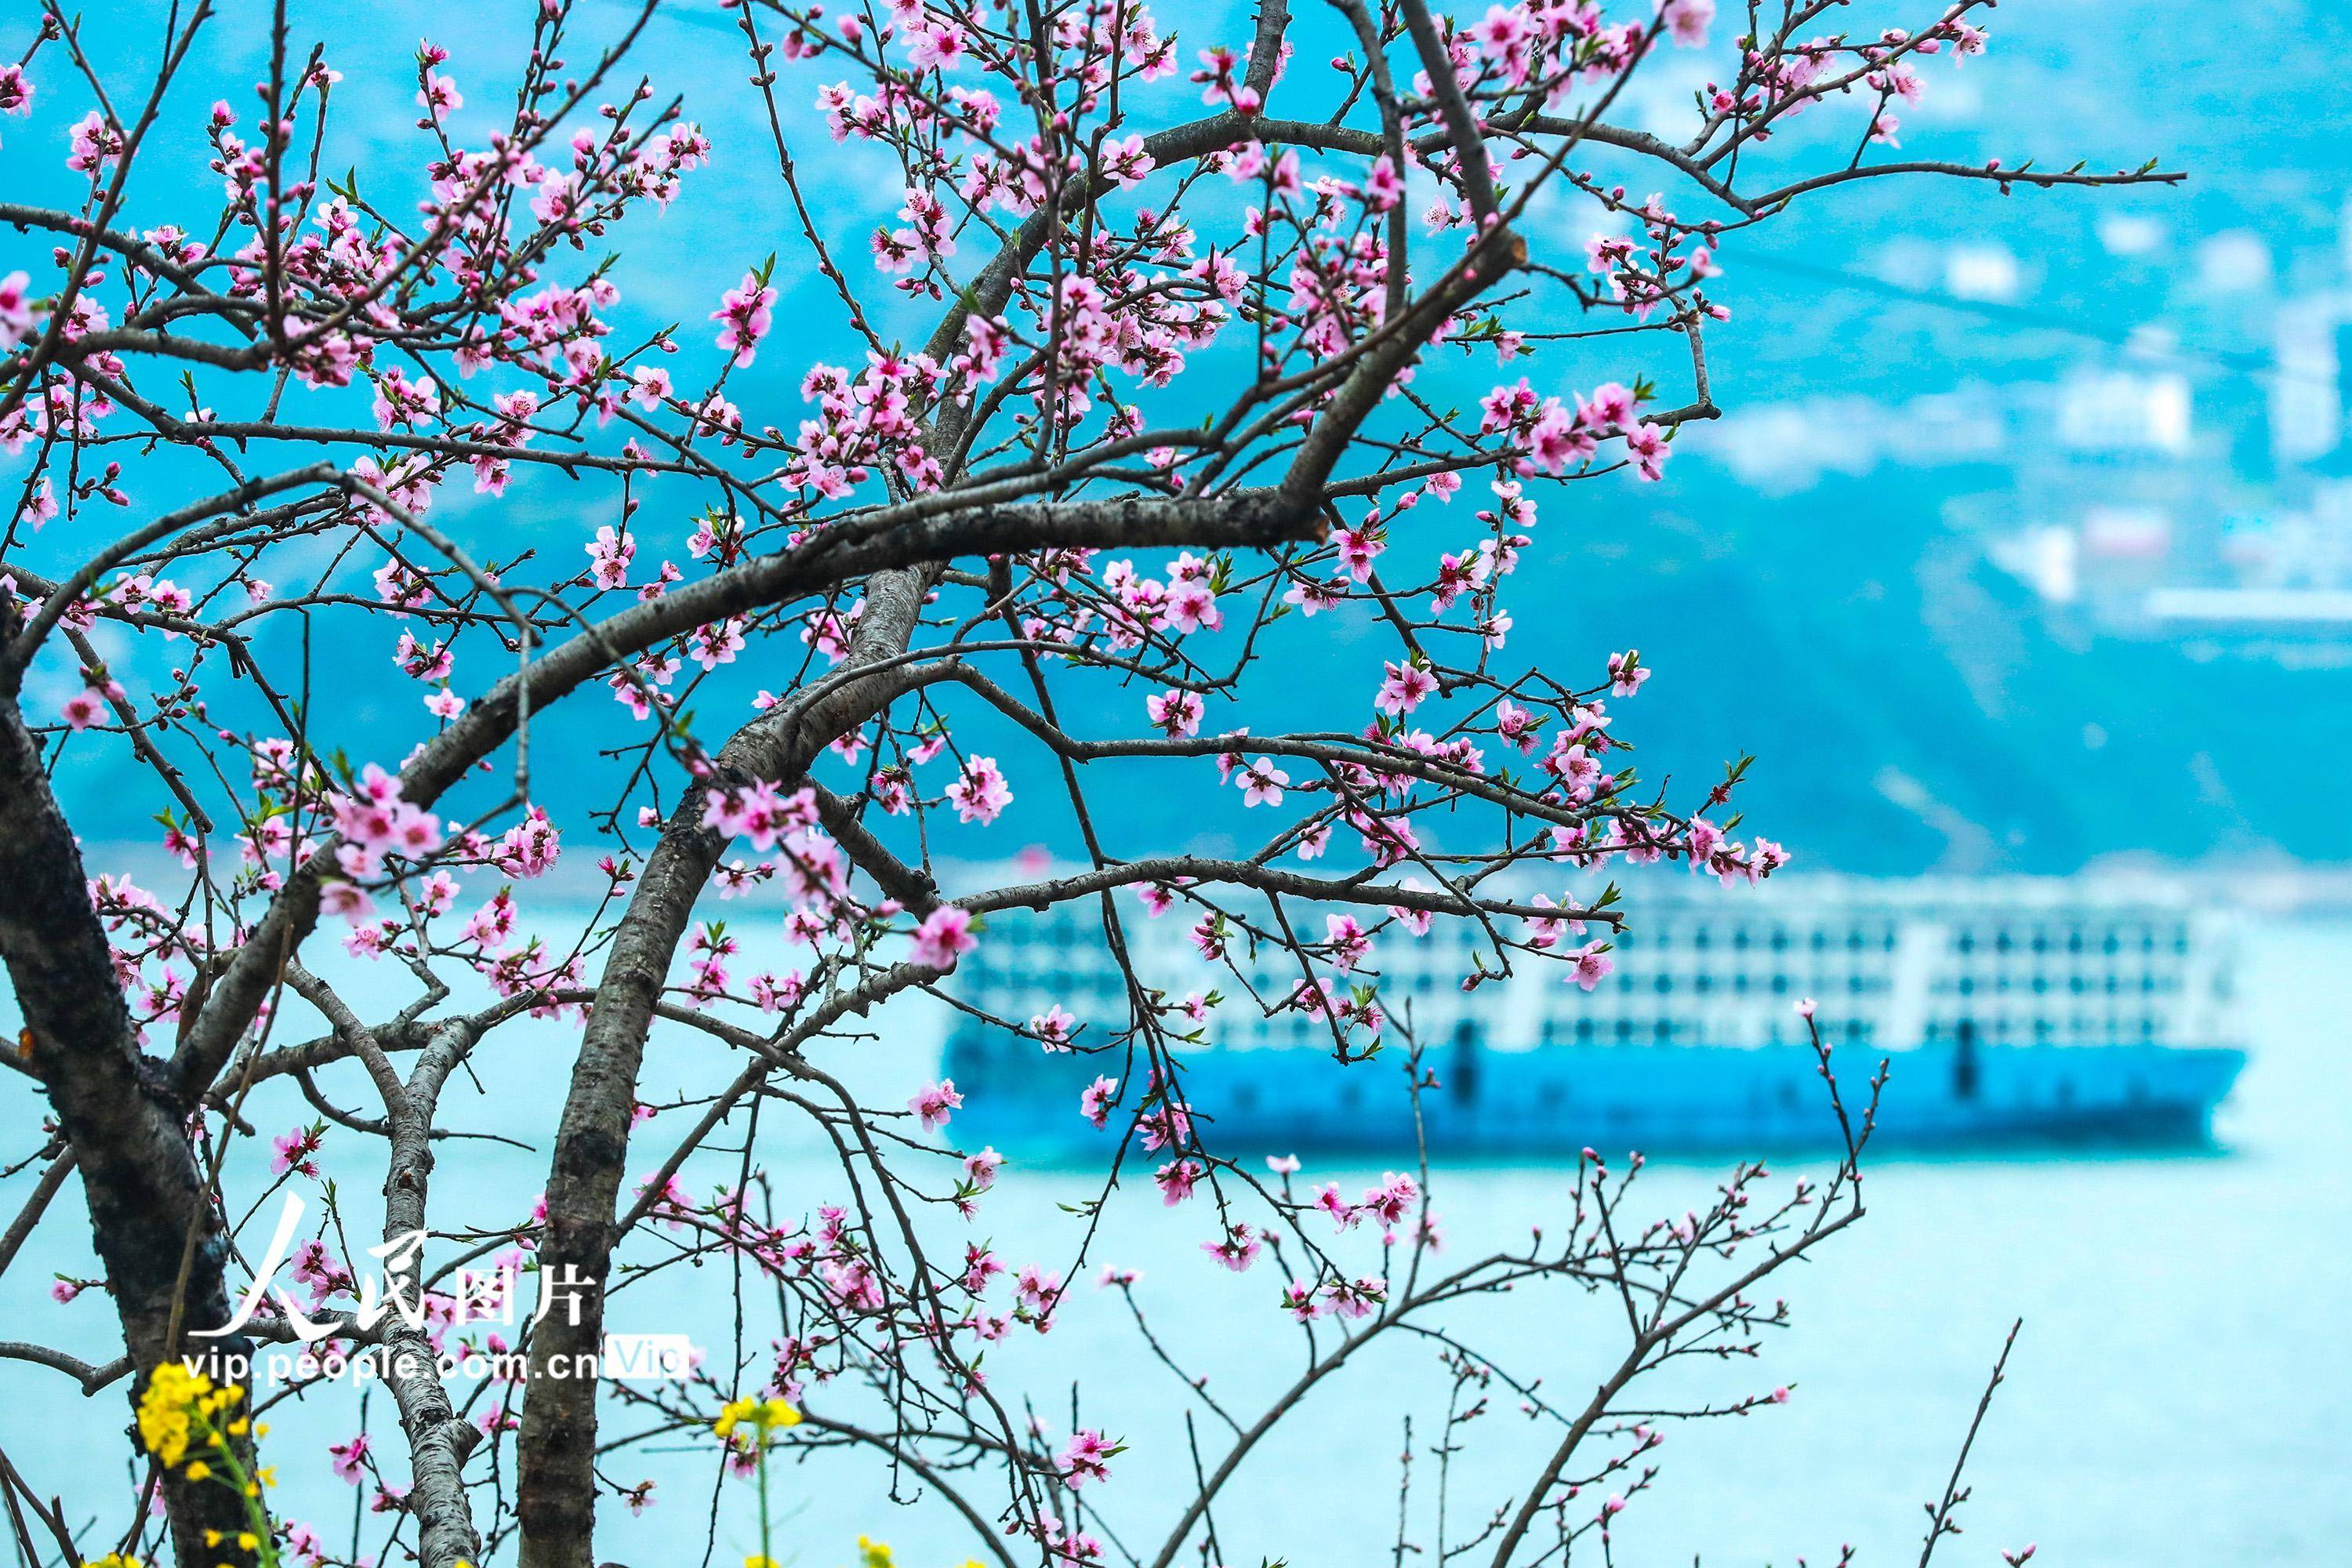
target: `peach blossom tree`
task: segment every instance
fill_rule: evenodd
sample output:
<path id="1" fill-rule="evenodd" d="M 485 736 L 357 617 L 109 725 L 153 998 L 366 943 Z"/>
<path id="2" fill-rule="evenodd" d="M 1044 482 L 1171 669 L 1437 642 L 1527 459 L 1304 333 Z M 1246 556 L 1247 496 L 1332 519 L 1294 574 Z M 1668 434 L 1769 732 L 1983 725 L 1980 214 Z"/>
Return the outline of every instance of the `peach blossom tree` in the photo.
<path id="1" fill-rule="evenodd" d="M 1465 987 L 1534 965 L 1591 988 L 1626 919 L 1610 868 L 1659 860 L 1743 884 L 1786 858 L 1734 815 L 1742 763 L 1691 792 L 1643 781 L 1630 759 L 1646 667 L 1510 601 L 1531 542 L 1632 504 L 1716 413 L 1708 352 L 1738 337 L 1713 290 L 1748 230 L 1890 175 L 2034 192 L 2179 177 L 1906 158 L 1899 111 L 1986 46 L 1982 0 L 1859 25 L 1831 0 L 1526 0 L 1454 16 L 1417 0 L 1265 1 L 1232 37 L 1139 0 L 537 5 L 520 48 L 418 49 L 397 135 L 339 130 L 366 40 L 320 40 L 282 0 L 246 74 L 220 81 L 208 0 L 142 6 L 143 66 L 48 0 L 0 32 L 0 947 L 23 1034 L 8 1062 L 47 1112 L 6 1153 L 23 1201 L 0 1258 L 84 1216 L 101 1275 L 58 1282 L 58 1315 L 110 1314 L 119 1355 L 72 1355 L 39 1323 L 0 1345 L 19 1399 L 127 1392 L 138 1488 L 88 1479 L 58 1509 L 8 1461 L 9 1516 L 34 1559 L 173 1552 L 184 1567 L 348 1559 L 277 1502 L 269 1472 L 328 1467 L 374 1496 L 390 1559 L 589 1568 L 597 1511 L 649 1500 L 622 1472 L 632 1445 L 691 1437 L 759 1484 L 794 1449 L 844 1448 L 948 1501 L 993 1562 L 1214 1561 L 1220 1491 L 1305 1394 L 1382 1333 L 1437 1335 L 1458 1389 L 1520 1388 L 1558 1441 L 1534 1473 L 1491 1477 L 1485 1533 L 1434 1543 L 1508 1568 L 1566 1553 L 1643 1489 L 1656 1432 L 1616 1411 L 1633 1380 L 1678 1355 L 1743 1355 L 1781 1314 L 1755 1283 L 1856 1216 L 1867 1103 L 1852 1105 L 1834 1175 L 1792 1192 L 1743 1163 L 1708 1212 L 1649 1224 L 1620 1216 L 1632 1166 L 1587 1152 L 1557 1221 L 1530 1247 L 1463 1260 L 1436 1254 L 1422 1164 L 1355 1197 L 1247 1164 L 1185 1090 L 1185 1058 L 1240 1010 L 1309 1016 L 1341 1067 L 1384 1051 L 1405 1094 L 1433 1081 L 1378 960 L 1438 925 L 1475 935 Z M 1077 904 L 1125 981 L 1118 1017 L 985 1020 L 1103 1065 L 1081 1115 L 1126 1132 L 1068 1258 L 999 1260 L 969 1217 L 1009 1194 L 996 1151 L 959 1148 L 952 1082 L 876 1105 L 843 1082 L 884 1003 L 940 994 L 998 916 Z M 1137 1452 L 1084 1419 L 1051 1419 L 981 1370 L 990 1343 L 1050 1328 L 1118 1190 L 1197 1212 L 1202 1238 L 1309 1347 L 1299 1384 L 1209 1402 L 1207 1450 Z M 566 1372 L 602 1346 L 609 1286 L 685 1259 L 755 1278 L 765 1323 L 656 1394 Z M 1560 1401 L 1444 1335 L 1449 1303 L 1538 1282 L 1622 1300 L 1626 1344 L 1592 1398 Z M 282 1453 L 265 1406 L 351 1402 L 331 1377 L 259 1388 L 251 1358 L 266 1345 L 383 1354 L 400 1435 Z M 678 325 L 645 315 L 679 268 L 635 269 L 631 239 L 721 208 L 765 232 Z M 544 1191 L 459 1223 L 436 1203 L 464 1121 L 541 1151 Z M 502 1096 L 453 1120 L 477 1064 L 531 1026 L 566 1040 L 538 1105 Z M 1236 984 L 1178 999 L 1134 971 L 1129 932 L 1173 919 Z M 1711 75 L 1674 140 L 1629 124 L 1627 85 L 1678 50 Z M 1252 847 L 1221 856 L 1150 837 L 1121 796 L 1142 787 L 1237 823 Z M 674 11 L 733 29 L 745 80 L 664 81 Z M 1106 1547 L 1099 1511 L 1135 1470 L 1162 1515 L 1150 1544 Z M 651 1104 L 646 1062 L 692 1052 L 728 1063 L 714 1091 Z M 463 1294 L 499 1271 L 541 1313 L 486 1339 Z M 789 1118 L 815 1128 L 835 1167 L 771 1169 L 761 1139 Z M 318 1179 L 323 1144 L 376 1151 L 381 1203 Z M 452 1379 L 453 1346 L 508 1353 L 511 1376 Z M 1021 830 L 1068 857 L 1004 873 Z M 392 721 L 352 721 L 354 681 Z M 746 956 L 753 926 L 793 961 Z"/>

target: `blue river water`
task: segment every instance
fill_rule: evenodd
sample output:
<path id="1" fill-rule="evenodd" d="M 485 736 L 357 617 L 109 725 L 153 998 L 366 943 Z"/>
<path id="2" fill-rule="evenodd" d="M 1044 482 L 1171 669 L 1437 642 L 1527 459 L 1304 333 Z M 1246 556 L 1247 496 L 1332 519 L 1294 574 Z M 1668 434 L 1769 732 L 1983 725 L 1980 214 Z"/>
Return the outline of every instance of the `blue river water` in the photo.
<path id="1" fill-rule="evenodd" d="M 2345 1020 L 2352 1016 L 2352 928 L 2282 924 L 2252 932 L 2245 974 L 2252 1058 L 2207 1154 L 1885 1161 L 1869 1173 L 1869 1217 L 1766 1289 L 1790 1300 L 1795 1323 L 1752 1365 L 1675 1368 L 1662 1387 L 1674 1404 L 1793 1387 L 1791 1400 L 1741 1419 L 1674 1425 L 1654 1456 L 1663 1471 L 1612 1532 L 1620 1561 L 1725 1563 L 1828 1563 L 1850 1541 L 1867 1563 L 1910 1562 L 2004 1332 L 2018 1316 L 2026 1326 L 1968 1468 L 1973 1496 L 1937 1561 L 1982 1563 L 2032 1541 L 2045 1562 L 2103 1568 L 2223 1563 L 2336 1566 L 2352 1558 L 2352 1357 L 2341 1322 L 2352 1279 L 2352 1102 Z M 1093 1290 L 1090 1271 L 1106 1261 L 1143 1270 L 1137 1290 L 1165 1345 L 1243 1419 L 1300 1360 L 1269 1268 L 1234 1277 L 1198 1250 L 1209 1220 L 1129 1182 L 1052 1335 L 1018 1331 L 988 1357 L 992 1385 L 1030 1400 L 1051 1433 L 1067 1432 L 1075 1384 L 1084 1421 L 1129 1443 L 1101 1498 L 1120 1541 L 1148 1555 L 1190 1487 L 1180 1384 L 1140 1344 L 1116 1293 Z M 1427 1544 L 1443 1386 L 1430 1345 L 1378 1352 L 1316 1393 L 1244 1473 L 1216 1514 L 1223 1563 L 1360 1564 L 1393 1548 L 1403 1415 L 1415 1416 L 1413 1533 Z M 950 1568 L 977 1553 L 968 1526 L 919 1487 L 900 1507 L 873 1464 L 822 1456 L 775 1475 L 779 1561 L 824 1568 L 852 1563 L 858 1532 L 892 1542 L 908 1568 Z M 614 1505 L 599 1555 L 632 1564 L 702 1563 L 716 1491 L 711 1561 L 730 1565 L 757 1546 L 749 1488 L 716 1480 L 708 1436 L 671 1436 L 610 1459 L 610 1480 L 657 1479 L 655 1505 L 637 1517 Z M 0 1442 L 39 1488 L 119 1521 L 124 1414 L 118 1388 L 89 1400 L 51 1371 L 0 1363 Z M 1459 1317 L 1465 1339 L 1560 1399 L 1580 1398 L 1616 1354 L 1609 1302 L 1549 1295 L 1475 1304 Z M 1559 1170 L 1519 1163 L 1438 1171 L 1434 1196 L 1457 1258 L 1557 1214 L 1564 1182 Z M 71 1194 L 0 1286 L 9 1338 L 68 1322 L 77 1353 L 105 1358 L 109 1313 L 95 1295 L 62 1312 L 45 1300 L 52 1271 L 91 1273 Z M 1080 1174 L 1010 1169 L 972 1228 L 1010 1261 L 1061 1265 L 1082 1223 L 1060 1208 L 1096 1191 Z M 1452 1541 L 1465 1540 L 1551 1439 L 1497 1389 L 1494 1414 L 1465 1427 L 1454 1466 Z M 347 1397 L 330 1413 L 285 1409 L 274 1438 L 287 1510 L 347 1546 L 359 1495 L 333 1479 L 319 1448 L 359 1424 Z M 726 1269 L 659 1274 L 614 1306 L 615 1325 L 726 1342 L 731 1299 Z M 448 1145 L 436 1183 L 436 1213 L 488 1218 L 540 1188 L 543 1157 L 495 1145 Z M 552 1033 L 485 1067 L 485 1098 L 461 1103 L 466 1124 L 493 1131 L 512 1094 L 543 1110 L 563 1064 Z M 928 1074 L 937 1019 L 883 1019 L 850 1076 L 892 1104 Z M 1719 1171 L 1694 1162 L 1654 1166 L 1641 1207 L 1671 1215 L 1704 1202 Z M 339 1133 L 326 1152 L 355 1216 L 373 1203 L 378 1152 Z M 785 1152 L 773 1166 L 780 1203 L 838 1196 L 839 1179 L 811 1152 Z M 380 1391 L 367 1413 L 379 1449 L 398 1453 L 398 1432 Z M 1307 1169 L 1351 1191 L 1380 1172 Z M 362 1554 L 377 1552 L 383 1521 L 359 1520 Z M 35 1103 L 11 1084 L 17 1126 L 28 1128 Z M 1202 1443 L 1215 1461 L 1215 1418 L 1202 1416 Z M 0 1189 L 13 1214 L 23 1177 Z"/>

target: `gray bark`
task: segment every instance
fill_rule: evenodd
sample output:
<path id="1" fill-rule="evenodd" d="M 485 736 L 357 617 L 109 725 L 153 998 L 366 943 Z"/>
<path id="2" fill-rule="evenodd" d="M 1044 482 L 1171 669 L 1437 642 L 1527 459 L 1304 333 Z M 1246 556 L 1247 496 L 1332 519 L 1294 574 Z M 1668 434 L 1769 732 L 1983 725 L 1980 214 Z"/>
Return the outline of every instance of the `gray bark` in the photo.
<path id="1" fill-rule="evenodd" d="M 187 1331 L 229 1321 L 226 1237 L 185 1129 L 190 1108 L 172 1093 L 158 1065 L 144 1056 L 111 968 L 107 938 L 90 902 L 79 848 L 45 774 L 39 752 L 12 695 L 0 698 L 0 952 L 28 1030 L 31 1068 L 47 1094 L 81 1174 L 95 1243 L 136 1373 L 129 1390 L 133 1407 L 156 1366 L 187 1348 Z M 163 1481 L 175 1554 L 183 1568 L 249 1563 L 233 1539 L 247 1524 L 243 1503 L 229 1488 L 172 1472 Z M 222 1355 L 251 1353 L 250 1342 L 232 1337 L 195 1342 Z M 230 1533 L 221 1548 L 203 1544 L 207 1528 Z"/>

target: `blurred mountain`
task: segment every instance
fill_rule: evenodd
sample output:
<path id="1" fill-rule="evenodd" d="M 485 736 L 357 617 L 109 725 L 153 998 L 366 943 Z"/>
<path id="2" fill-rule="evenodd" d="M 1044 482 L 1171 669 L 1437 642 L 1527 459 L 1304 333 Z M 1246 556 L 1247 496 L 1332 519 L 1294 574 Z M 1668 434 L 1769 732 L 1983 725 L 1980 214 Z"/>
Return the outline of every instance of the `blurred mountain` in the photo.
<path id="1" fill-rule="evenodd" d="M 1578 616 L 1594 644 L 1639 647 L 1658 673 L 1619 721 L 1641 743 L 1643 772 L 1705 783 L 1743 752 L 1759 758 L 1739 799 L 1757 826 L 1821 866 L 1887 874 L 1931 868 L 2070 871 L 2101 858 L 2142 854 L 2182 862 L 2272 853 L 2329 861 L 2352 856 L 2352 836 L 2340 815 L 2316 809 L 2322 768 L 2342 765 L 2347 731 L 2314 721 L 2352 703 L 2352 672 L 2227 655 L 2203 658 L 2174 642 L 2065 635 L 2026 588 L 1986 563 L 1973 540 L 1944 525 L 1928 494 L 1890 498 L 1889 487 L 1835 479 L 1798 499 L 1740 496 L 1721 481 L 1686 486 L 1653 525 L 1667 540 L 1597 562 L 1563 550 L 1538 569 L 1577 582 Z M 1564 602 L 1528 584 L 1523 602 Z"/>

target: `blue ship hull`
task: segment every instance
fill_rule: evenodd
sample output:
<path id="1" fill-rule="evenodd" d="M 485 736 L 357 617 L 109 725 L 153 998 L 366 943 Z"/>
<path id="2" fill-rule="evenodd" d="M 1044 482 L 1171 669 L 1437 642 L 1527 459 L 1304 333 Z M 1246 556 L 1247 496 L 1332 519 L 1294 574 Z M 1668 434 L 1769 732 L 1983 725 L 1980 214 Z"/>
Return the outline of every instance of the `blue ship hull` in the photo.
<path id="1" fill-rule="evenodd" d="M 1755 1152 L 1835 1146 L 1841 1137 L 1810 1047 L 1552 1045 L 1516 1053 L 1456 1043 L 1423 1056 L 1439 1084 L 1421 1096 L 1421 1115 L 1433 1152 L 1475 1155 L 1570 1152 L 1588 1145 L 1607 1152 Z M 2210 1141 L 2211 1115 L 2244 1064 L 2241 1050 L 2130 1045 L 1960 1047 L 1948 1042 L 1895 1053 L 1872 1146 L 1942 1151 L 2021 1145 L 2194 1146 Z M 1412 1148 L 1415 1133 L 1399 1058 L 1382 1056 L 1344 1067 L 1309 1049 L 1203 1051 L 1185 1058 L 1184 1090 L 1211 1147 L 1237 1156 L 1298 1150 L 1374 1152 L 1393 1160 Z M 1078 1094 L 1098 1074 L 1120 1077 L 1125 1058 L 1117 1055 L 1046 1055 L 1026 1041 L 965 1029 L 950 1041 L 945 1069 L 967 1098 L 956 1129 L 967 1147 L 982 1141 L 1038 1159 L 1104 1151 L 1116 1132 L 1096 1132 L 1079 1116 Z M 1842 1096 L 1857 1131 L 1880 1055 L 1856 1050 L 1835 1056 Z"/>

